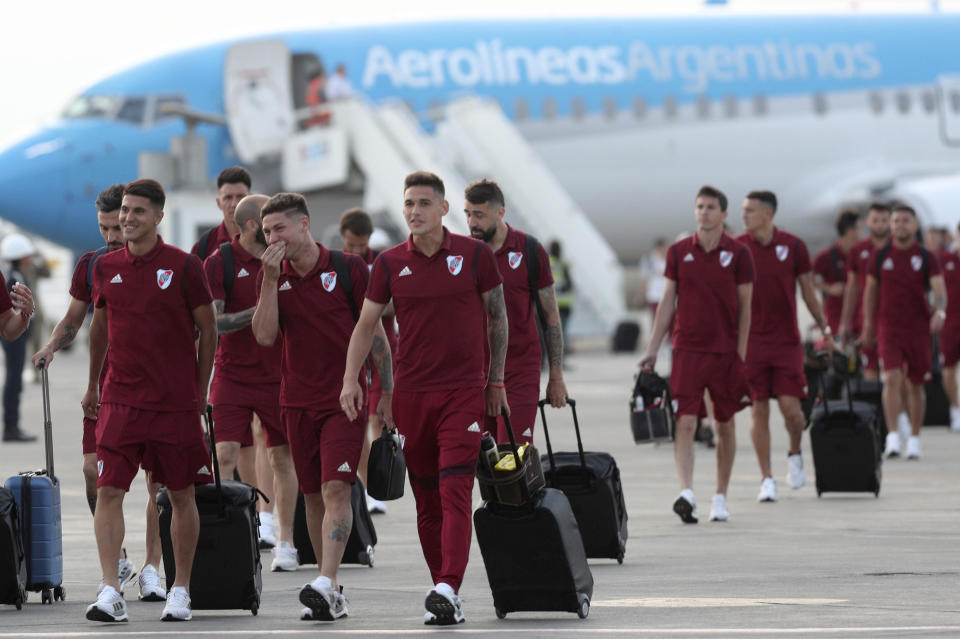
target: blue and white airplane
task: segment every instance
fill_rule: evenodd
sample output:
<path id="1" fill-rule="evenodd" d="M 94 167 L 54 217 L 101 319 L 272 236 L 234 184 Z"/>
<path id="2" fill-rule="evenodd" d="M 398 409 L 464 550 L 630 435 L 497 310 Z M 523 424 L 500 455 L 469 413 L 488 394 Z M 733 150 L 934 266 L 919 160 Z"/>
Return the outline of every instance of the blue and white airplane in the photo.
<path id="1" fill-rule="evenodd" d="M 264 39 L 285 43 L 297 92 L 304 89 L 304 75 L 321 60 L 330 73 L 335 64 L 345 63 L 352 86 L 375 102 L 399 98 L 413 107 L 426 124 L 434 107 L 468 93 L 495 100 L 624 260 L 633 259 L 657 236 L 667 236 L 693 227 L 692 198 L 700 184 L 711 183 L 728 192 L 734 212 L 748 189 L 775 189 L 782 202 L 779 223 L 810 238 L 830 235 L 829 219 L 842 202 L 869 199 L 915 177 L 960 173 L 960 16 L 947 14 L 910 15 L 748 16 L 452 22 L 336 29 L 273 35 Z M 183 119 L 163 114 L 166 103 L 221 116 L 231 110 L 224 80 L 228 53 L 250 40 L 219 43 L 163 57 L 102 80 L 68 103 L 59 120 L 0 153 L 0 217 L 79 252 L 100 244 L 92 212 L 93 200 L 101 187 L 137 178 L 139 152 L 169 150 L 171 137 L 185 133 Z M 207 139 L 209 176 L 241 160 L 229 125 L 200 124 L 196 131 Z M 953 211 L 921 211 L 929 219 L 953 216 Z"/>

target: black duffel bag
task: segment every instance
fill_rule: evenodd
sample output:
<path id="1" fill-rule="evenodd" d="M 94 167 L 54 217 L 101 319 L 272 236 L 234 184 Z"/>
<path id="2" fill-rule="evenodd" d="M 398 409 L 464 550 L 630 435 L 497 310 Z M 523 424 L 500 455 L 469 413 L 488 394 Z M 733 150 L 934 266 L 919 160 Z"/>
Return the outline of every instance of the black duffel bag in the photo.
<path id="1" fill-rule="evenodd" d="M 383 501 L 397 500 L 403 496 L 406 476 L 406 467 L 401 438 L 396 429 L 389 430 L 383 425 L 382 434 L 371 445 L 368 461 L 367 482 L 367 492 L 371 497 Z"/>

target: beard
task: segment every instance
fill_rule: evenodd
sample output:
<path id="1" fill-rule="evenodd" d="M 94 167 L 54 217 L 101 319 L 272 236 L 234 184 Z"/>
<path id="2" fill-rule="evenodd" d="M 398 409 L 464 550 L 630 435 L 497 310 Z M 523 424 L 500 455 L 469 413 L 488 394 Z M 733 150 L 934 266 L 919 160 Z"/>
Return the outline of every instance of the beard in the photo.
<path id="1" fill-rule="evenodd" d="M 264 233 L 261 227 L 257 232 L 255 238 L 257 243 L 266 247 L 267 243 Z"/>
<path id="2" fill-rule="evenodd" d="M 497 226 L 495 225 L 488 229 L 481 229 L 471 230 L 471 236 L 475 239 L 488 243 L 493 239 L 495 235 L 497 230 Z"/>

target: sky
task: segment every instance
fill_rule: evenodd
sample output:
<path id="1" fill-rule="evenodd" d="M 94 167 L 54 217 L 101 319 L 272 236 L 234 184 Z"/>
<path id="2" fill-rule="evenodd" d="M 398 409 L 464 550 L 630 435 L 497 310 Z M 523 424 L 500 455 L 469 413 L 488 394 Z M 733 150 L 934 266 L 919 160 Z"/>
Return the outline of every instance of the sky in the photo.
<path id="1" fill-rule="evenodd" d="M 727 7 L 704 7 L 704 0 L 634 0 L 630 4 L 620 0 L 490 0 L 468 6 L 448 0 L 418 0 L 414 3 L 391 0 L 352 0 L 348 2 L 305 0 L 233 1 L 175 0 L 153 1 L 137 0 L 34 0 L 6 4 L 0 26 L 0 85 L 5 89 L 0 105 L 0 149 L 53 120 L 70 98 L 97 80 L 137 63 L 193 46 L 255 34 L 298 29 L 448 18 L 487 18 L 633 15 L 714 11 L 775 12 L 927 10 L 931 0 L 730 0 Z M 960 10 L 960 0 L 939 0 L 942 10 Z"/>

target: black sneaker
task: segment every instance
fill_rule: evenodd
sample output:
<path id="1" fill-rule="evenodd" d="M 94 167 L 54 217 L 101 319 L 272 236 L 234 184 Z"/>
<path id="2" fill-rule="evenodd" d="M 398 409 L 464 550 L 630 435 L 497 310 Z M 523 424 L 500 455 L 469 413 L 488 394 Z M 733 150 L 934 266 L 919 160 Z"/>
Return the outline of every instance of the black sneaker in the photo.
<path id="1" fill-rule="evenodd" d="M 691 502 L 683 493 L 674 501 L 673 508 L 674 512 L 679 516 L 684 523 L 690 524 L 694 524 L 698 523 L 698 516 L 695 502 Z"/>

